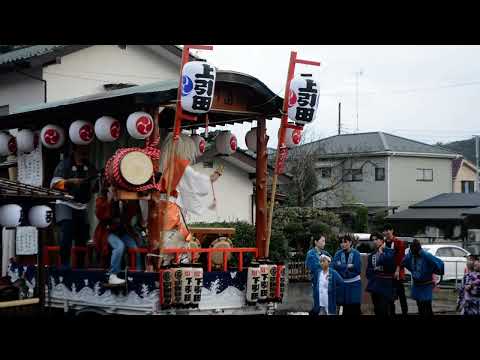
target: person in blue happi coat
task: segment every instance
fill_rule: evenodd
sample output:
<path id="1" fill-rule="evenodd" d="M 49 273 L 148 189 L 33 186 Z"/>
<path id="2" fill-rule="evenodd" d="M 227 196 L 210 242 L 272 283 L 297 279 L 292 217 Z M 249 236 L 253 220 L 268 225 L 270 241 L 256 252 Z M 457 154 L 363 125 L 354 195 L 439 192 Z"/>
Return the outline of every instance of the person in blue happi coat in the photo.
<path id="1" fill-rule="evenodd" d="M 320 260 L 320 255 L 325 255 L 331 258 L 331 255 L 325 250 L 324 250 L 326 238 L 324 234 L 319 234 L 312 238 L 313 240 L 313 246 L 307 253 L 305 264 L 311 274 L 312 287 L 313 301 L 313 308 L 310 312 L 310 315 L 318 315 L 320 310 L 318 302 L 319 300 L 318 289 L 318 285 L 319 273 L 321 269 Z"/>
<path id="2" fill-rule="evenodd" d="M 331 265 L 340 275 L 344 281 L 343 291 L 340 291 L 337 295 L 337 304 L 343 306 L 343 315 L 349 316 L 352 315 L 354 316 L 361 315 L 361 302 L 362 290 L 360 273 L 361 275 L 361 257 L 360 252 L 353 248 L 353 235 L 349 234 L 344 234 L 340 239 L 341 248 L 335 255 Z"/>
<path id="3" fill-rule="evenodd" d="M 395 260 L 395 254 L 394 250 L 386 246 L 385 239 L 381 233 L 375 232 L 371 234 L 370 239 L 376 248 L 368 256 L 366 275 L 368 282 L 366 289 L 371 295 L 375 315 L 380 316 L 391 316 L 392 314 L 390 305 L 394 298 L 395 292 L 393 280 L 396 269 Z"/>
<path id="4" fill-rule="evenodd" d="M 402 265 L 411 272 L 412 280 L 411 297 L 416 300 L 419 313 L 422 316 L 433 316 L 432 305 L 432 295 L 434 286 L 433 275 L 444 275 L 444 265 L 443 261 L 426 251 L 422 249 L 420 242 L 416 239 L 414 239 L 409 252 L 402 261 Z"/>
<path id="5" fill-rule="evenodd" d="M 336 315 L 336 295 L 338 291 L 342 289 L 343 280 L 337 272 L 329 266 L 331 261 L 331 257 L 325 254 L 322 254 L 317 258 L 313 256 L 307 257 L 307 266 L 311 272 L 312 280 L 313 302 L 313 308 L 310 313 L 310 315 Z"/>

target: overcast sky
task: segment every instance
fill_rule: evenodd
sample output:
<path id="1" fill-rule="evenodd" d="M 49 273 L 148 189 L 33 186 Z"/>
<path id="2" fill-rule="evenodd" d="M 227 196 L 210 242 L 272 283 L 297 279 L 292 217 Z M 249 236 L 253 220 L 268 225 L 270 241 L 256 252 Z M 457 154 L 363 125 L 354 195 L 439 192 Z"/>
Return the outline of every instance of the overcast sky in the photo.
<path id="1" fill-rule="evenodd" d="M 362 70 L 364 74 L 359 77 L 359 132 L 383 131 L 429 143 L 454 141 L 471 138 L 473 134 L 480 133 L 478 117 L 480 108 L 480 46 L 365 46 L 355 45 L 329 46 L 313 45 L 303 46 L 287 45 L 283 46 L 253 45 L 244 46 L 215 45 L 213 51 L 202 51 L 198 54 L 223 70 L 232 70 L 253 75 L 266 84 L 273 92 L 283 96 L 290 51 L 296 50 L 300 59 L 319 61 L 323 64 L 320 68 L 298 64 L 296 74 L 303 72 L 313 73 L 320 86 L 320 102 L 316 120 L 310 126 L 318 138 L 337 134 L 338 114 L 338 103 L 342 102 L 342 133 L 352 133 L 357 131 L 356 116 L 355 73 Z M 266 122 L 270 137 L 269 147 L 276 147 L 279 120 Z M 244 136 L 251 126 L 245 124 L 228 127 L 237 135 L 240 147 L 245 147 Z"/>

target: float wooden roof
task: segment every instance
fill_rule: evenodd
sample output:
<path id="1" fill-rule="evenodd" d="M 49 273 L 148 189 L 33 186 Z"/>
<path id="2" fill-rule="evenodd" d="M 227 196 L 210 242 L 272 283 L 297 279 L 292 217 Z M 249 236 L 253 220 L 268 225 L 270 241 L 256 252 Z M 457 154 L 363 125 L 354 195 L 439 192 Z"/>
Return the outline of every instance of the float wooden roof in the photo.
<path id="1" fill-rule="evenodd" d="M 170 128 L 173 124 L 173 117 L 176 101 L 178 80 L 168 80 L 150 84 L 120 89 L 98 94 L 23 107 L 8 115 L 0 117 L 0 129 L 22 128 L 41 129 L 44 125 L 51 123 L 66 127 L 74 120 L 82 119 L 93 121 L 104 115 L 113 116 L 125 122 L 128 115 L 136 111 L 146 110 L 153 106 L 160 105 L 168 108 L 173 115 L 159 125 L 163 128 Z M 274 117 L 280 117 L 283 99 L 276 95 L 261 81 L 250 75 L 229 71 L 217 71 L 214 101 L 209 115 L 209 126 L 248 122 L 263 117 L 270 119 Z M 204 127 L 206 122 L 201 118 L 196 122 L 184 121 L 182 127 L 186 129 Z"/>

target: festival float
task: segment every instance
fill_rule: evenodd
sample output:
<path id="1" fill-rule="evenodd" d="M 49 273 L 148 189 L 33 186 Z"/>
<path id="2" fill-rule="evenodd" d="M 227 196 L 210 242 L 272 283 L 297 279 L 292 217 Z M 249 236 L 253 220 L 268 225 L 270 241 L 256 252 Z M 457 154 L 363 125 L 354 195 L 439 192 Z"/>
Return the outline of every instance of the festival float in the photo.
<path id="1" fill-rule="evenodd" d="M 4 206 L 0 207 L 0 222 L 4 230 L 14 231 L 10 237 L 30 246 L 27 252 L 32 256 L 27 266 L 18 255 L 8 259 L 8 276 L 17 278 L 28 271 L 29 282 L 37 284 L 26 296 L 37 298 L 42 310 L 57 309 L 78 313 L 124 314 L 272 314 L 284 297 L 287 280 L 286 265 L 269 261 L 269 244 L 273 203 L 267 218 L 267 146 L 266 125 L 268 120 L 282 117 L 277 155 L 272 200 L 275 196 L 276 176 L 282 173 L 287 149 L 300 143 L 302 127 L 313 120 L 318 103 L 317 84 L 306 75 L 293 79 L 295 63 L 318 64 L 295 59 L 289 69 L 285 99 L 281 99 L 259 80 L 249 75 L 217 69 L 206 61 L 190 61 L 190 49 L 213 50 L 211 46 L 184 46 L 178 81 L 166 81 L 111 91 L 104 96 L 100 94 L 28 107 L 0 118 L 0 155 L 17 154 L 18 180 L 1 182 Z M 59 246 L 53 244 L 55 205 L 60 204 L 75 209 L 89 209 L 89 219 L 93 218 L 91 207 L 77 202 L 62 191 L 47 189 L 52 179 L 52 159 L 61 159 L 62 148 L 71 145 L 89 147 L 91 163 L 101 170 L 88 180 L 96 182 L 102 175 L 111 186 L 116 198 L 123 201 L 140 201 L 147 225 L 146 240 L 143 246 L 127 250 L 125 270 L 117 275 L 125 282 L 113 285 L 108 282 L 108 258 L 103 258 L 93 242 L 71 248 L 72 269 L 65 269 L 60 266 Z M 236 229 L 189 227 L 176 201 L 182 195 L 183 207 L 188 207 L 188 198 L 177 191 L 179 182 L 193 171 L 188 167 L 205 153 L 207 129 L 227 125 L 254 121 L 257 125 L 247 136 L 247 146 L 256 153 L 256 193 L 255 206 L 256 246 L 251 248 L 234 247 L 231 239 Z M 218 156 L 229 156 L 237 150 L 237 138 L 230 131 L 220 131 L 213 146 Z M 16 204 L 8 198 L 7 186 L 14 188 L 19 187 L 31 193 Z M 20 128 L 15 138 L 6 130 Z M 219 168 L 214 171 L 220 182 L 223 169 Z"/>

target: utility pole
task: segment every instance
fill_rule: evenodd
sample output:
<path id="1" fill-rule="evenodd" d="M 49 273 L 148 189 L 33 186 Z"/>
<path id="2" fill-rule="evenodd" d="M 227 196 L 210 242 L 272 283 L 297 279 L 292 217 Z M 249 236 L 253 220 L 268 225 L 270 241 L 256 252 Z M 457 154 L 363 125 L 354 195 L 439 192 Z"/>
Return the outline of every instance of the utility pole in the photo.
<path id="1" fill-rule="evenodd" d="M 359 76 L 363 75 L 363 70 L 361 70 L 355 73 L 356 79 L 356 124 L 357 122 L 356 130 L 358 133 L 359 129 L 359 88 Z"/>
<path id="2" fill-rule="evenodd" d="M 338 135 L 342 134 L 341 133 L 341 102 L 339 102 L 338 107 Z"/>

